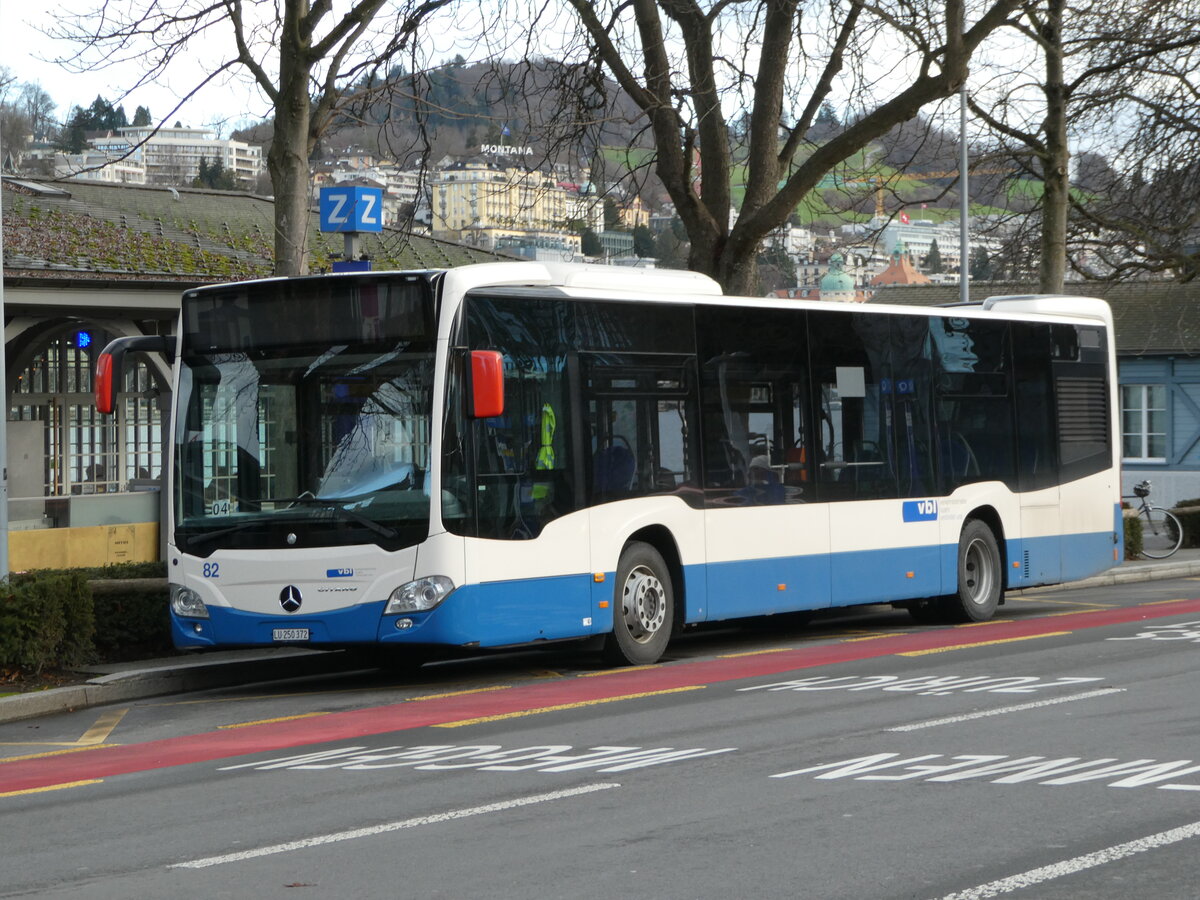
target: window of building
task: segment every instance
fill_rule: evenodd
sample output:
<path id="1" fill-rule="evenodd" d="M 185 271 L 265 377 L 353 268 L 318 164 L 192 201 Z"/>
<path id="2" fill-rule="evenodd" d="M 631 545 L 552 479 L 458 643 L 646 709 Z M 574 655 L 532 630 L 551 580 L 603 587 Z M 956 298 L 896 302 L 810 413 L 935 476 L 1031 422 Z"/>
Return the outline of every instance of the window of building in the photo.
<path id="1" fill-rule="evenodd" d="M 1143 462 L 1165 462 L 1167 447 L 1167 386 L 1160 384 L 1125 384 L 1121 388 L 1122 408 L 1122 446 L 1123 457 L 1126 461 Z"/>

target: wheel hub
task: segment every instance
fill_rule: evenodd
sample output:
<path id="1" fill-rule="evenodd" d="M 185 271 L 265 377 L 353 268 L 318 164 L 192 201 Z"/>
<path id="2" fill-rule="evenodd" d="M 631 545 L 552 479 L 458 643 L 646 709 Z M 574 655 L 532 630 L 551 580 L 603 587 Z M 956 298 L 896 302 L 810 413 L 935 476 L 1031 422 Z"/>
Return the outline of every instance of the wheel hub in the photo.
<path id="1" fill-rule="evenodd" d="M 981 540 L 975 540 L 967 547 L 964 559 L 964 581 L 971 603 L 983 605 L 991 595 L 994 575 L 986 546 Z"/>
<path id="2" fill-rule="evenodd" d="M 631 636 L 640 643 L 648 642 L 661 628 L 666 618 L 666 594 L 661 581 L 649 570 L 639 567 L 631 571 L 625 583 L 623 593 L 623 616 Z"/>

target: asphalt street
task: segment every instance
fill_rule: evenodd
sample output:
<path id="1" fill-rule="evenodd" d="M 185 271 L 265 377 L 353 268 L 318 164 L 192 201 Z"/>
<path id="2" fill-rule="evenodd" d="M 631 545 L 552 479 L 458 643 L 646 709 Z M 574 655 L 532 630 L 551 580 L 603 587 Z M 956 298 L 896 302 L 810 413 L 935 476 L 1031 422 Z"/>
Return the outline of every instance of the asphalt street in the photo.
<path id="1" fill-rule="evenodd" d="M 1194 838 L 1200 835 L 1200 751 L 1194 661 L 1200 639 L 1200 581 L 1192 577 L 1118 582 L 1012 596 L 995 622 L 969 626 L 917 627 L 902 612 L 873 607 L 792 630 L 784 621 L 690 635 L 660 665 L 611 671 L 569 654 L 520 654 L 427 667 L 418 679 L 402 683 L 373 672 L 324 673 L 78 710 L 0 724 L 0 818 L 5 836 L 3 896 L 82 897 L 400 896 L 405 897 L 688 897 L 971 898 L 992 896 L 1134 898 L 1194 897 Z"/>

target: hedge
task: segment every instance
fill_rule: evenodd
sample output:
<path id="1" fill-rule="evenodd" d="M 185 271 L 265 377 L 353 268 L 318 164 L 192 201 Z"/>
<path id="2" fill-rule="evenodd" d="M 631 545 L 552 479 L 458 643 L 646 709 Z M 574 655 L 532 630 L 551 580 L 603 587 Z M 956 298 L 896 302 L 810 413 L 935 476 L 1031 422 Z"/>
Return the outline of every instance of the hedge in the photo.
<path id="1" fill-rule="evenodd" d="M 1200 548 L 1200 500 L 1190 500 L 1182 502 L 1180 506 L 1171 510 L 1179 520 L 1183 531 L 1183 540 L 1182 547 L 1189 548 Z"/>
<path id="2" fill-rule="evenodd" d="M 61 668 L 85 663 L 93 656 L 95 623 L 91 591 L 87 579 L 79 572 L 39 571 L 12 575 L 7 581 L 0 582 L 0 667 L 15 667 L 37 673 L 48 667 Z"/>
<path id="3" fill-rule="evenodd" d="M 168 610 L 168 589 L 165 577 L 158 579 L 93 581 L 92 586 L 96 627 L 95 636 L 95 649 L 100 658 L 117 661 L 167 655 L 173 651 Z"/>
<path id="4" fill-rule="evenodd" d="M 0 584 L 0 668 L 16 668 L 36 674 L 45 669 L 71 668 L 100 658 L 110 660 L 133 659 L 171 652 L 165 565 L 161 563 L 131 563 L 94 569 L 42 570 L 14 574 Z"/>
<path id="5" fill-rule="evenodd" d="M 1139 558 L 1143 547 L 1143 522 L 1140 517 L 1127 515 L 1123 518 L 1124 530 L 1124 551 L 1126 560 L 1133 560 Z"/>

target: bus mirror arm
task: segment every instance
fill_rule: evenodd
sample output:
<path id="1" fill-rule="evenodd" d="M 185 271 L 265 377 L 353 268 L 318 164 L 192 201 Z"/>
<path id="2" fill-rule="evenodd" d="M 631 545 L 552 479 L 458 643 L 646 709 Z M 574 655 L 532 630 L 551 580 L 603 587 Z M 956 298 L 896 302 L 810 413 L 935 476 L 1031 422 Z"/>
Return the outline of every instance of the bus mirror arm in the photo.
<path id="1" fill-rule="evenodd" d="M 165 355 L 169 363 L 173 363 L 176 349 L 176 338 L 158 334 L 116 338 L 105 347 L 97 359 L 94 383 L 96 409 L 103 414 L 112 414 L 115 410 L 118 391 L 123 382 L 123 366 L 125 354 L 129 352 L 157 352 Z"/>
<path id="2" fill-rule="evenodd" d="M 470 380 L 471 416 L 476 419 L 496 417 L 503 414 L 504 404 L 503 358 L 501 353 L 497 351 L 476 350 L 470 352 Z"/>

